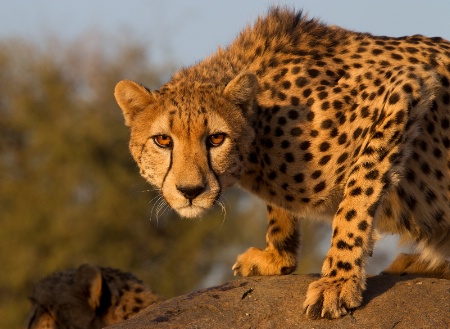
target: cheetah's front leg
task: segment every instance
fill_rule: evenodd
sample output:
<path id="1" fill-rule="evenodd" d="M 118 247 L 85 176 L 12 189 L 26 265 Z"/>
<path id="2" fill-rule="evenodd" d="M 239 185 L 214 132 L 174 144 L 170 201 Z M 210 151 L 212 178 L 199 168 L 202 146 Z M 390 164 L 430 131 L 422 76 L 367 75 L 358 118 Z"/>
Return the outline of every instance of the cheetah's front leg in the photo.
<path id="1" fill-rule="evenodd" d="M 267 205 L 267 213 L 268 227 L 266 237 L 266 248 L 263 250 L 254 247 L 250 248 L 244 253 L 238 256 L 237 260 L 233 267 L 234 274 L 242 276 L 267 275 L 279 275 L 290 274 L 295 270 L 297 263 L 297 250 L 299 246 L 299 233 L 297 219 L 290 213 L 282 208 Z"/>
<path id="2" fill-rule="evenodd" d="M 343 198 L 333 220 L 332 243 L 322 268 L 322 278 L 310 284 L 304 304 L 304 310 L 309 317 L 315 319 L 322 317 L 337 318 L 347 313 L 349 309 L 358 307 L 362 301 L 362 292 L 365 288 L 365 261 L 373 246 L 373 221 L 386 195 L 397 186 L 412 148 L 412 143 L 420 130 L 418 118 L 431 108 L 436 92 L 437 81 L 435 76 L 418 67 L 412 67 L 407 70 L 403 67 L 398 67 L 391 73 L 395 78 L 389 87 L 384 89 L 383 101 L 375 111 L 377 115 L 372 117 L 373 122 L 364 142 L 355 153 L 357 160 L 350 169 L 344 190 Z M 384 68 L 379 68 L 376 73 L 382 78 L 385 74 Z M 378 104 L 369 101 L 368 106 L 373 110 Z M 360 107 L 364 105 L 365 99 L 361 99 Z M 419 73 L 422 78 L 417 78 Z"/>

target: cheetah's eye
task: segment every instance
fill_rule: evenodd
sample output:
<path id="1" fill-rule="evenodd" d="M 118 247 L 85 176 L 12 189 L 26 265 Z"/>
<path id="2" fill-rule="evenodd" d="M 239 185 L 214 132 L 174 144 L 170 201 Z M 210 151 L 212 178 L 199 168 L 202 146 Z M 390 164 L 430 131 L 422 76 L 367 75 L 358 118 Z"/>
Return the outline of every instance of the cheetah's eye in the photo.
<path id="1" fill-rule="evenodd" d="M 156 145 L 162 148 L 167 148 L 172 147 L 173 142 L 171 137 L 166 135 L 157 135 L 153 137 L 153 139 Z"/>
<path id="2" fill-rule="evenodd" d="M 226 136 L 225 133 L 218 133 L 209 136 L 207 141 L 209 146 L 213 147 L 217 147 L 221 145 L 224 141 Z"/>

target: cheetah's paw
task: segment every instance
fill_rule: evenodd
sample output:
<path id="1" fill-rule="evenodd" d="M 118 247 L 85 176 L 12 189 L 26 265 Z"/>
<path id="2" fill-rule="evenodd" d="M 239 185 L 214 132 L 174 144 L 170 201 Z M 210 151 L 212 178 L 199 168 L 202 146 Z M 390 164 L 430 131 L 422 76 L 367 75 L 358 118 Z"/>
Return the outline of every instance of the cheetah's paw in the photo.
<path id="1" fill-rule="evenodd" d="M 263 250 L 252 247 L 242 254 L 238 256 L 236 263 L 232 267 L 235 276 L 240 276 L 273 275 L 284 275 L 292 273 L 296 267 L 296 259 L 295 255 L 281 254 L 274 250 Z"/>
<path id="2" fill-rule="evenodd" d="M 349 309 L 355 308 L 361 305 L 362 299 L 362 291 L 364 287 L 364 280 L 361 281 L 356 278 L 334 278 L 324 277 L 312 283 L 309 286 L 306 299 L 303 305 L 304 311 L 309 318 L 314 319 L 324 318 L 331 319 L 338 318 L 347 314 Z"/>

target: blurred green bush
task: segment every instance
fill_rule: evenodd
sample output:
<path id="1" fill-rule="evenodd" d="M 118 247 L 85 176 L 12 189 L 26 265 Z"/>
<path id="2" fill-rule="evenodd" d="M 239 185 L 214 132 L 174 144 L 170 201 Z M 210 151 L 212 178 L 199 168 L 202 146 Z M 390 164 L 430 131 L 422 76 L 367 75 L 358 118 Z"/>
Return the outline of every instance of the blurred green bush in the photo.
<path id="1" fill-rule="evenodd" d="M 157 88 L 172 72 L 170 64 L 158 66 L 151 62 L 149 46 L 127 38 L 105 39 L 88 35 L 70 44 L 49 39 L 41 45 L 22 40 L 0 40 L 0 328 L 16 328 L 21 325 L 28 308 L 27 297 L 34 282 L 53 271 L 77 266 L 87 262 L 134 272 L 162 296 L 169 297 L 232 278 L 231 268 L 237 254 L 252 245 L 263 247 L 266 225 L 263 205 L 236 189 L 225 195 L 226 215 L 219 207 L 200 220 L 185 220 L 166 208 L 158 212 L 156 192 L 141 178 L 128 150 L 128 129 L 124 126 L 121 112 L 114 101 L 113 92 L 115 83 L 124 78 L 136 80 L 151 88 Z M 311 252 L 307 253 L 304 271 L 322 262 Z M 313 240 L 321 235 L 308 233 L 305 240 Z"/>

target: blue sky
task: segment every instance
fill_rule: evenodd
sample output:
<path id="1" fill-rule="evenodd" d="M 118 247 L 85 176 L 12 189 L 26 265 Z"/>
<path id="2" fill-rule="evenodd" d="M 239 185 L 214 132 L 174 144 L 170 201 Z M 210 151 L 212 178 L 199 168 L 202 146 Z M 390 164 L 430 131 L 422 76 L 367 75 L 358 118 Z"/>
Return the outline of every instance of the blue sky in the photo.
<path id="1" fill-rule="evenodd" d="M 75 1 L 53 0 L 3 0 L 0 12 L 0 39 L 19 36 L 39 42 L 49 36 L 71 40 L 93 31 L 110 35 L 129 33 L 135 38 L 139 38 L 149 45 L 153 56 L 157 60 L 171 59 L 180 65 L 190 65 L 215 51 L 218 45 L 227 45 L 247 24 L 252 22 L 259 15 L 265 13 L 271 4 L 285 4 L 299 9 L 303 8 L 312 17 L 319 17 L 325 22 L 356 30 L 377 34 L 397 36 L 417 33 L 432 36 L 441 36 L 450 40 L 450 0 L 327 0 L 287 0 L 283 1 L 265 0 L 129 0 L 125 1 L 107 0 L 79 0 Z"/>

